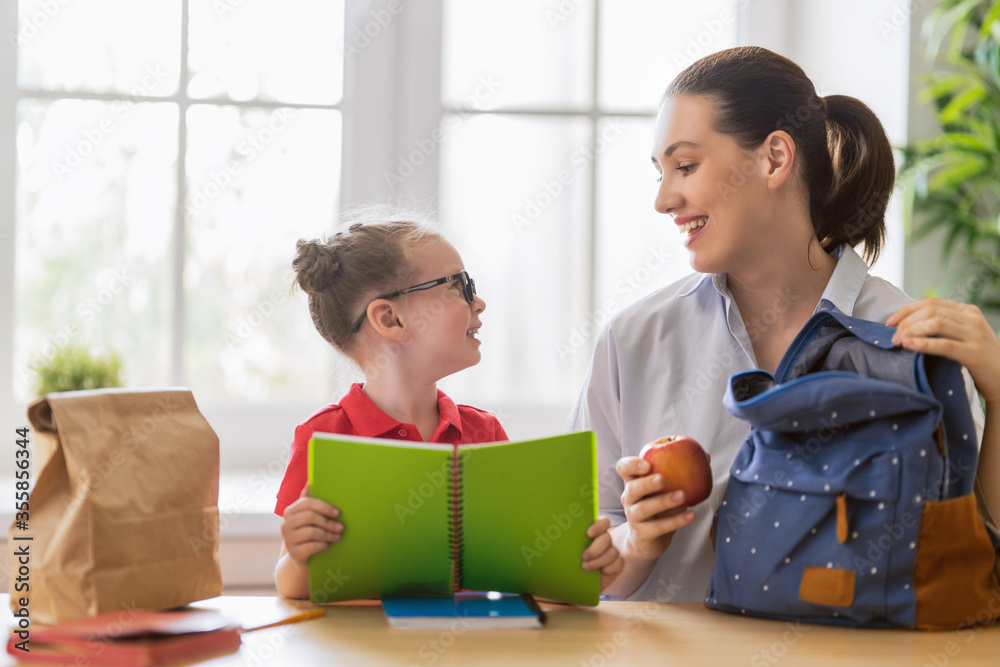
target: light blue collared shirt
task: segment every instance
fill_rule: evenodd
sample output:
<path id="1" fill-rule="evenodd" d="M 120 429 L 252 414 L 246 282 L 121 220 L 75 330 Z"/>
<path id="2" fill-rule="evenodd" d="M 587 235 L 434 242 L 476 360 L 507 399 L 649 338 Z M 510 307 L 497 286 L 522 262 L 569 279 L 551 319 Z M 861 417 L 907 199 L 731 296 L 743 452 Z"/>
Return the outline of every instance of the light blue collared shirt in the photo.
<path id="1" fill-rule="evenodd" d="M 617 525 L 626 521 L 620 500 L 625 485 L 615 471 L 615 464 L 622 456 L 636 456 L 643 445 L 664 435 L 685 434 L 697 439 L 711 455 L 715 487 L 708 501 L 695 507 L 695 523 L 678 531 L 646 581 L 626 600 L 703 601 L 715 559 L 708 537 L 714 512 L 719 508 L 729 476 L 729 466 L 749 432 L 749 424 L 730 415 L 721 403 L 731 374 L 757 368 L 751 340 L 757 330 L 765 331 L 768 321 L 744 323 L 723 275 L 693 274 L 654 293 L 618 313 L 600 333 L 587 379 L 569 419 L 568 430 L 593 429 L 598 441 L 599 511 Z M 880 323 L 913 298 L 886 281 L 868 274 L 868 266 L 852 248 L 845 245 L 832 253 L 838 262 L 821 298 L 829 300 L 843 313 Z M 791 289 L 773 305 L 779 312 L 797 298 Z M 981 441 L 983 417 L 977 400 L 973 412 Z M 970 397 L 976 396 L 974 386 L 966 373 Z"/>

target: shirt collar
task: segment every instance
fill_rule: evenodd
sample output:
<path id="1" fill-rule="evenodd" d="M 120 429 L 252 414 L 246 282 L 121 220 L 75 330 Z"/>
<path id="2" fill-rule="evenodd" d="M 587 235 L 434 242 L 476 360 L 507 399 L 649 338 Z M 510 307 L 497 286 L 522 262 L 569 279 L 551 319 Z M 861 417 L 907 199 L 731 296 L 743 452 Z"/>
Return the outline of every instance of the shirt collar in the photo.
<path id="1" fill-rule="evenodd" d="M 726 299 L 727 304 L 731 297 L 728 288 L 728 279 L 726 274 L 694 274 L 701 275 L 701 279 L 696 282 L 690 289 L 683 293 L 679 294 L 679 298 L 687 297 L 703 289 L 707 289 L 709 285 L 713 286 L 718 293 Z"/>
<path id="2" fill-rule="evenodd" d="M 364 392 L 360 383 L 354 383 L 348 392 L 340 401 L 340 406 L 345 412 L 358 435 L 365 437 L 379 437 L 390 431 L 398 429 L 401 424 L 381 410 Z"/>
<path id="3" fill-rule="evenodd" d="M 679 295 L 679 298 L 686 297 L 694 293 L 710 282 L 712 282 L 720 292 L 724 295 L 726 294 L 725 284 L 726 284 L 725 274 L 699 274 L 703 277 L 698 281 L 687 291 Z"/>
<path id="4" fill-rule="evenodd" d="M 354 383 L 339 404 L 348 416 L 358 435 L 365 437 L 380 437 L 403 426 L 413 427 L 413 425 L 405 425 L 388 415 L 377 406 L 363 390 L 361 383 Z M 437 393 L 439 416 L 439 421 L 431 440 L 437 443 L 450 425 L 457 430 L 460 438 L 462 433 L 462 426 L 458 408 L 452 399 L 438 388 Z"/>
<path id="5" fill-rule="evenodd" d="M 841 311 L 848 315 L 853 314 L 854 307 L 868 274 L 868 266 L 851 246 L 843 244 L 829 253 L 838 263 L 819 301 L 828 300 Z M 730 296 L 726 274 L 702 274 L 702 278 L 687 291 L 678 296 L 682 298 L 689 296 L 711 284 L 728 301 Z"/>
<path id="6" fill-rule="evenodd" d="M 438 437 L 449 425 L 455 428 L 461 439 L 462 433 L 462 424 L 458 408 L 454 401 L 439 389 L 437 391 L 439 416 L 439 424 L 431 441 L 436 441 Z"/>
<path id="7" fill-rule="evenodd" d="M 838 260 L 835 268 L 820 299 L 820 305 L 825 300 L 833 304 L 837 309 L 846 314 L 852 315 L 860 292 L 868 276 L 868 266 L 851 246 L 844 244 L 830 253 L 833 258 Z M 816 310 L 820 309 L 819 303 Z"/>

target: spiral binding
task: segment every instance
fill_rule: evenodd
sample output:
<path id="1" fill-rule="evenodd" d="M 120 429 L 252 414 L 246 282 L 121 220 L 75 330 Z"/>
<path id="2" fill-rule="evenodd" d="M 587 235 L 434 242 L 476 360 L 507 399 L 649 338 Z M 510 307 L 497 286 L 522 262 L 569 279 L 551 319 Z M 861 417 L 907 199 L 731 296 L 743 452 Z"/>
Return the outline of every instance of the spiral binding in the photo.
<path id="1" fill-rule="evenodd" d="M 451 551 L 452 594 L 463 589 L 463 583 L 464 525 L 463 521 L 464 511 L 463 501 L 464 483 L 462 459 L 456 446 L 453 450 L 452 458 L 448 463 L 448 473 L 451 479 L 451 483 L 448 487 L 448 503 L 450 510 L 450 515 L 448 525 L 448 532 Z"/>

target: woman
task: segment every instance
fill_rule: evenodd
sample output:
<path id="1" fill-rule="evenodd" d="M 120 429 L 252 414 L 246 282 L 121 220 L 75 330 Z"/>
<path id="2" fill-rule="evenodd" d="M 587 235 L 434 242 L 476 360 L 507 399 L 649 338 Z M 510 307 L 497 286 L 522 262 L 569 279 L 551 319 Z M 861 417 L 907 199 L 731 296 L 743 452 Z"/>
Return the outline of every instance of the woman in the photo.
<path id="1" fill-rule="evenodd" d="M 1000 358 L 1000 343 L 976 308 L 938 300 L 916 304 L 903 291 L 872 275 L 853 247 L 862 244 L 868 261 L 876 260 L 885 235 L 884 215 L 895 177 L 891 146 L 877 117 L 861 101 L 843 95 L 820 98 L 802 69 L 786 58 L 759 47 L 739 47 L 708 56 L 683 71 L 669 86 L 655 122 L 652 164 L 661 176 L 654 204 L 657 211 L 670 215 L 685 239 L 695 273 L 659 291 L 618 314 L 601 332 L 587 379 L 570 419 L 571 429 L 593 428 L 599 440 L 600 512 L 613 518 L 612 540 L 625 558 L 625 570 L 606 593 L 632 599 L 703 600 L 714 561 L 707 534 L 727 482 L 729 464 L 750 430 L 747 424 L 727 414 L 721 403 L 729 376 L 755 367 L 773 371 L 793 338 L 824 298 L 854 317 L 885 322 L 896 313 L 899 341 L 910 348 L 948 355 L 969 366 L 993 412 L 1000 411 Z M 668 434 L 686 434 L 698 440 L 711 455 L 715 489 L 706 503 L 687 510 L 682 492 L 668 489 L 637 454 L 643 444 Z M 982 468 L 993 473 L 983 480 L 995 509 L 1000 498 L 995 443 L 988 454 L 984 445 Z M 977 427 L 982 435 L 983 416 L 975 400 Z M 977 391 L 969 379 L 970 400 Z"/>

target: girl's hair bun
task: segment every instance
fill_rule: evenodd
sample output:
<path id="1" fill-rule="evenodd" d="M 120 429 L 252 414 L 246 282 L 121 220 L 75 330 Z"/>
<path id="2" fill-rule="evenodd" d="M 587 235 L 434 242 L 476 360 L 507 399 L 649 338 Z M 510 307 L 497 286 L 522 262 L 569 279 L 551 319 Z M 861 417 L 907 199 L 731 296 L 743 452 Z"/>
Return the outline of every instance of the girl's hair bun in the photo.
<path id="1" fill-rule="evenodd" d="M 291 265 L 296 274 L 296 281 L 302 290 L 308 294 L 316 294 L 325 290 L 335 282 L 341 270 L 337 249 L 318 239 L 308 241 L 300 239 L 296 244 L 297 254 Z"/>

